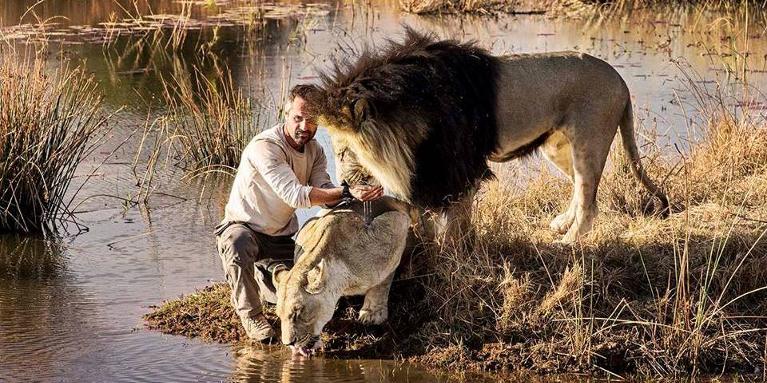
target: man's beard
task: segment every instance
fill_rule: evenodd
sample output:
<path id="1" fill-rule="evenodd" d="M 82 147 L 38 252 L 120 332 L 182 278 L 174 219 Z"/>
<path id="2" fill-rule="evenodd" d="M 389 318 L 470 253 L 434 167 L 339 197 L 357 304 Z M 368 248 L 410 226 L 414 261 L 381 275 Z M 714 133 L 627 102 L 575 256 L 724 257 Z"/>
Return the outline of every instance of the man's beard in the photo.
<path id="1" fill-rule="evenodd" d="M 297 130 L 295 133 L 294 137 L 294 141 L 299 144 L 304 144 L 308 142 L 312 139 L 312 137 L 311 133 L 304 131 Z"/>

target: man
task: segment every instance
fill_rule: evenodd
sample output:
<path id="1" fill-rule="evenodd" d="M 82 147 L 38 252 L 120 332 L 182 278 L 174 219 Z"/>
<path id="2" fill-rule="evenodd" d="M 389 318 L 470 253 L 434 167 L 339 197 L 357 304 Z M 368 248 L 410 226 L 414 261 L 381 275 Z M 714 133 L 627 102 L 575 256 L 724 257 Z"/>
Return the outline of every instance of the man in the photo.
<path id="1" fill-rule="evenodd" d="M 274 332 L 262 313 L 261 302 L 276 303 L 276 296 L 271 281 L 271 270 L 260 261 L 267 259 L 282 259 L 292 262 L 295 244 L 291 236 L 299 230 L 295 209 L 320 205 L 335 205 L 345 197 L 352 197 L 365 201 L 377 199 L 383 194 L 383 188 L 363 185 L 338 187 L 333 185 L 327 172 L 325 154 L 319 143 L 313 139 L 317 129 L 317 122 L 305 102 L 318 91 L 313 85 L 297 85 L 290 91 L 290 104 L 286 121 L 259 134 L 244 149 L 222 222 L 216 229 L 217 245 L 227 280 L 231 287 L 231 301 L 249 338 L 260 341 L 274 337 Z"/>

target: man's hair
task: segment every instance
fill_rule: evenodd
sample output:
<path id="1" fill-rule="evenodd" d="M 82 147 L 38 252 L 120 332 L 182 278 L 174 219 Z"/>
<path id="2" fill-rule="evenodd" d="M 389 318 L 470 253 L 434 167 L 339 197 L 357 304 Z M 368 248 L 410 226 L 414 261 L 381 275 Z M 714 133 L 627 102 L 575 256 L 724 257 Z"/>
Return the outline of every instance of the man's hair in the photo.
<path id="1" fill-rule="evenodd" d="M 319 93 L 319 89 L 316 85 L 310 84 L 300 84 L 296 85 L 290 90 L 289 101 L 293 101 L 296 97 L 300 97 L 306 100 L 310 100 L 314 96 L 315 96 Z"/>
<path id="2" fill-rule="evenodd" d="M 290 90 L 289 99 L 284 109 L 286 117 L 296 97 L 300 97 L 306 101 L 307 101 L 306 108 L 307 115 L 316 116 L 318 111 L 315 106 L 321 92 L 318 86 L 311 84 L 300 84 L 295 86 Z"/>

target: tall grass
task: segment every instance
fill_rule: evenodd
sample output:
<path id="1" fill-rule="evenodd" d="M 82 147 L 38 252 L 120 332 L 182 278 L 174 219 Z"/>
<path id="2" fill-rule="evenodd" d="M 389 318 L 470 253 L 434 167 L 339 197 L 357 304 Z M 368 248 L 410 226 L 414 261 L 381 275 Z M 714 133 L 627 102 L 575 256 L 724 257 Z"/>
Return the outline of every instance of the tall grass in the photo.
<path id="1" fill-rule="evenodd" d="M 106 133 L 108 119 L 100 113 L 101 98 L 96 90 L 96 83 L 89 74 L 78 68 L 70 68 L 66 63 L 52 69 L 46 68 L 46 59 L 40 54 L 21 55 L 8 48 L 3 48 L 0 52 L 0 232 L 40 232 L 55 228 L 56 223 L 71 216 L 70 205 L 77 192 L 67 194 L 68 188 L 78 166 L 97 146 Z"/>
<path id="2" fill-rule="evenodd" d="M 264 112 L 265 108 L 236 88 L 231 72 L 217 67 L 212 74 L 207 75 L 195 67 L 188 69 L 184 66 L 174 68 L 172 75 L 162 79 L 163 89 L 163 100 L 167 107 L 155 118 L 148 117 L 139 148 L 134 160 L 134 173 L 137 179 L 138 193 L 130 199 L 135 203 L 146 203 L 150 195 L 157 186 L 153 184 L 158 171 L 172 165 L 184 169 L 184 178 L 201 176 L 234 175 L 245 145 L 271 121 Z"/>
<path id="3" fill-rule="evenodd" d="M 215 170 L 221 167 L 228 169 L 236 168 L 241 153 L 248 142 L 262 127 L 262 116 L 257 106 L 253 104 L 253 100 L 243 95 L 241 90 L 235 88 L 234 82 L 229 71 L 219 73 L 220 82 L 207 78 L 200 72 L 195 70 L 186 77 L 177 75 L 164 83 L 165 97 L 168 107 L 168 113 L 160 123 L 166 125 L 165 130 L 175 140 L 178 157 L 184 168 L 196 172 Z"/>

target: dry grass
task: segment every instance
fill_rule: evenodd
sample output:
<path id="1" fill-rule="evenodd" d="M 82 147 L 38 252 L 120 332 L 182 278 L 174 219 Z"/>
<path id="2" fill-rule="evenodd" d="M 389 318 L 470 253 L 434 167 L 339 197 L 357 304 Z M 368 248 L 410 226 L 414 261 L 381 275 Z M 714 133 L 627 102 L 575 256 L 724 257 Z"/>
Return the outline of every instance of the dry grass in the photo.
<path id="1" fill-rule="evenodd" d="M 79 164 L 94 150 L 106 133 L 107 120 L 99 110 L 101 99 L 96 91 L 96 84 L 90 75 L 80 69 L 73 69 L 64 64 L 50 71 L 46 67 L 46 60 L 40 53 L 18 54 L 10 48 L 0 50 L 0 162 L 0 232 L 41 232 L 55 227 L 55 223 L 71 216 L 70 205 L 77 192 L 67 194 L 67 189 Z"/>
<path id="2" fill-rule="evenodd" d="M 435 275 L 425 283 L 426 299 L 442 335 L 422 334 L 433 350 L 418 359 L 440 366 L 467 367 L 493 370 L 521 367 L 553 372 L 574 371 L 627 370 L 652 375 L 726 371 L 753 372 L 763 368 L 764 361 L 767 275 L 762 268 L 767 259 L 767 126 L 729 117 L 708 120 L 703 137 L 686 156 L 665 161 L 655 152 L 646 161 L 654 179 L 662 179 L 672 201 L 677 202 L 677 212 L 665 220 L 646 215 L 651 198 L 635 184 L 619 150 L 613 151 L 612 167 L 606 174 L 600 194 L 601 212 L 591 236 L 574 248 L 553 245 L 554 236 L 545 225 L 566 207 L 570 186 L 543 167 L 539 175 L 525 184 L 509 184 L 507 180 L 487 184 L 478 198 L 473 215 L 476 232 L 472 249 L 435 249 L 425 273 Z M 460 346 L 463 361 L 454 364 L 451 356 Z"/>
<path id="3" fill-rule="evenodd" d="M 233 175 L 239 163 L 241 153 L 253 137 L 266 127 L 269 121 L 264 112 L 265 108 L 255 102 L 252 98 L 244 96 L 242 90 L 237 89 L 229 71 L 219 70 L 209 77 L 194 67 L 189 72 L 180 67 L 170 79 L 163 79 L 165 110 L 157 119 L 148 118 L 141 141 L 141 149 L 135 156 L 134 169 L 139 187 L 136 202 L 146 202 L 154 187 L 153 182 L 157 171 L 166 168 L 171 163 L 185 170 L 188 176 L 214 175 L 218 173 Z"/>
<path id="4" fill-rule="evenodd" d="M 160 124 L 170 138 L 176 141 L 176 150 L 184 168 L 195 172 L 215 170 L 219 167 L 234 168 L 238 165 L 240 155 L 249 141 L 264 127 L 260 111 L 250 98 L 243 96 L 242 91 L 235 88 L 234 82 L 230 75 L 226 75 L 221 72 L 218 81 L 207 78 L 195 69 L 190 76 L 195 76 L 194 80 L 178 76 L 163 82 L 169 111 L 162 119 Z"/>
<path id="5" fill-rule="evenodd" d="M 168 302 L 144 317 L 149 328 L 162 330 L 164 332 L 222 342 L 235 342 L 245 338 L 239 319 L 232 308 L 229 298 L 230 290 L 227 284 L 218 284 L 193 293 L 174 301 Z M 216 324 L 211 326 L 211 322 Z"/>

